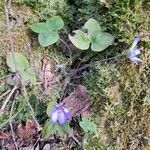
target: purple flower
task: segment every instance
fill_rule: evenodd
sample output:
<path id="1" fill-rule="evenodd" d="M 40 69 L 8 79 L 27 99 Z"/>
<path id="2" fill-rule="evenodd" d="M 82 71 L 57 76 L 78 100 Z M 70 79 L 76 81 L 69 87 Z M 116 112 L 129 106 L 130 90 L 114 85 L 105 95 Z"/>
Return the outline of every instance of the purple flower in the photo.
<path id="1" fill-rule="evenodd" d="M 62 103 L 58 104 L 56 104 L 51 111 L 50 116 L 51 121 L 54 123 L 60 123 L 58 124 L 62 125 L 67 121 L 71 119 L 71 115 L 69 111 L 64 107 Z"/>
<path id="2" fill-rule="evenodd" d="M 128 57 L 131 61 L 138 65 L 138 64 L 144 62 L 142 60 L 137 57 L 140 53 L 140 49 L 137 48 L 137 45 L 140 40 L 140 38 L 139 37 L 135 37 L 133 41 L 132 45 L 129 50 Z"/>

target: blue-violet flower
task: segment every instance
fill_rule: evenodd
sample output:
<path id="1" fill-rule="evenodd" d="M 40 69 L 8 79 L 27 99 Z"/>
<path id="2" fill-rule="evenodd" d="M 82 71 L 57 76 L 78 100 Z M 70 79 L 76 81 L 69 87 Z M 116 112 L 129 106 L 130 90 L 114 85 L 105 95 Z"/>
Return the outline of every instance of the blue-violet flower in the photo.
<path id="1" fill-rule="evenodd" d="M 71 114 L 68 110 L 68 109 L 65 108 L 61 102 L 60 104 L 56 104 L 52 109 L 50 113 L 50 118 L 53 123 L 60 123 L 58 124 L 62 125 L 67 121 L 71 119 Z"/>
<path id="2" fill-rule="evenodd" d="M 137 45 L 140 40 L 140 38 L 139 37 L 135 37 L 131 46 L 129 50 L 128 57 L 131 61 L 138 65 L 138 64 L 144 62 L 142 60 L 137 57 L 140 53 L 140 49 L 137 48 Z"/>

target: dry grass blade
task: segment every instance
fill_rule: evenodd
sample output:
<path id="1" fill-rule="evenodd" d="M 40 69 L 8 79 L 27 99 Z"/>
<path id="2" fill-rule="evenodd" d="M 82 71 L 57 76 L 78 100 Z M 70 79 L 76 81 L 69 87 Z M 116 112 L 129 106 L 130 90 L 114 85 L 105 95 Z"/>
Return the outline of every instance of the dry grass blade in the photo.
<path id="1" fill-rule="evenodd" d="M 0 94 L 0 99 L 1 99 L 7 95 L 7 94 L 11 92 L 11 90 L 9 88 L 8 90 L 1 95 Z"/>
<path id="2" fill-rule="evenodd" d="M 18 87 L 17 84 L 15 84 L 10 93 L 7 97 L 2 106 L 0 110 L 0 116 L 2 116 L 4 112 L 6 106 L 12 96 Z"/>
<path id="3" fill-rule="evenodd" d="M 14 107 L 15 101 L 13 101 L 11 108 L 9 119 L 9 123 L 11 131 L 12 138 L 15 146 L 16 150 L 18 150 L 18 148 L 17 144 L 15 140 L 15 134 L 13 129 L 12 120 L 12 116 Z"/>
<path id="4" fill-rule="evenodd" d="M 26 88 L 22 82 L 23 94 L 23 95 L 27 103 L 27 104 L 29 107 L 30 108 L 32 117 L 36 124 L 37 124 L 38 130 L 40 130 L 40 126 L 35 116 L 34 110 L 33 109 L 29 101 L 29 98 L 27 93 Z"/>

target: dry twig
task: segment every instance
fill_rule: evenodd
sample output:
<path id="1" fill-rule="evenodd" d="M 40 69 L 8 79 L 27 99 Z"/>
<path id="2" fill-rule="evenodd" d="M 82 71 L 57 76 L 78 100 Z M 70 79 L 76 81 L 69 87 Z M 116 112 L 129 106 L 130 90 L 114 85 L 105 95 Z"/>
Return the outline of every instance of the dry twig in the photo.
<path id="1" fill-rule="evenodd" d="M 11 92 L 11 89 L 9 89 L 1 95 L 0 96 L 0 100 L 4 97 L 9 93 Z"/>
<path id="2" fill-rule="evenodd" d="M 60 39 L 61 42 L 65 45 L 69 52 L 70 62 L 68 63 L 72 64 L 72 52 L 70 48 L 67 44 L 63 39 Z"/>
<path id="3" fill-rule="evenodd" d="M 9 123 L 11 131 L 12 138 L 15 146 L 16 150 L 18 150 L 18 148 L 17 144 L 15 140 L 15 134 L 13 129 L 12 120 L 12 116 L 14 107 L 15 101 L 13 101 L 11 108 L 9 119 Z"/>
<path id="4" fill-rule="evenodd" d="M 29 101 L 29 98 L 25 87 L 23 83 L 22 85 L 23 91 L 23 95 L 25 99 L 27 104 L 29 107 L 30 108 L 32 117 L 35 122 L 37 126 L 38 130 L 40 130 L 40 126 L 37 120 L 36 119 L 34 111 Z"/>
<path id="5" fill-rule="evenodd" d="M 14 55 L 13 42 L 11 33 L 10 26 L 9 15 L 11 7 L 11 2 L 13 1 L 9 0 L 8 0 L 6 5 L 5 8 L 6 22 L 7 31 L 8 35 L 9 43 L 10 44 L 9 47 L 10 45 L 9 50 L 12 54 L 15 67 L 15 72 L 17 72 L 17 67 Z"/>
<path id="6" fill-rule="evenodd" d="M 4 112 L 4 110 L 8 102 L 18 87 L 17 84 L 15 84 L 10 93 L 7 97 L 2 106 L 0 110 L 0 116 L 2 116 Z"/>
<path id="7" fill-rule="evenodd" d="M 0 131 L 8 122 L 9 124 L 9 119 L 7 120 L 3 123 L 0 125 Z M 21 112 L 23 108 L 11 117 L 13 119 L 17 117 L 20 112 Z"/>

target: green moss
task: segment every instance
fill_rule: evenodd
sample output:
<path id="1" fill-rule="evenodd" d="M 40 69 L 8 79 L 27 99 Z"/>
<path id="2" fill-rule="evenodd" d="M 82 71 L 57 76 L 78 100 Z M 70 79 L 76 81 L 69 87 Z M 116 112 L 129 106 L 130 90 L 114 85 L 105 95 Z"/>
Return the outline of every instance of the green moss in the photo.
<path id="1" fill-rule="evenodd" d="M 149 58 L 148 55 L 149 55 L 147 47 L 144 46 L 145 49 L 142 51 L 143 55 L 141 56 L 144 62 L 141 66 L 137 67 L 131 63 L 127 63 L 127 60 L 120 61 L 120 60 L 114 64 L 101 64 L 97 65 L 95 69 L 91 70 L 90 73 L 86 73 L 83 81 L 84 85 L 88 88 L 89 93 L 94 104 L 93 109 L 93 115 L 98 125 L 99 130 L 98 134 L 101 140 L 105 146 L 108 145 L 114 147 L 111 149 L 129 149 L 135 146 L 143 148 L 144 146 L 140 146 L 140 141 L 143 145 L 146 137 L 149 139 L 148 134 L 149 130 L 149 126 L 148 115 L 145 115 L 149 112 L 150 108 L 147 100 L 149 96 L 148 89 L 148 80 L 149 73 L 147 69 L 148 65 L 147 62 Z M 137 146 L 134 142 L 136 139 L 139 143 Z M 89 141 L 88 146 L 91 146 L 91 143 Z"/>
<path id="2" fill-rule="evenodd" d="M 31 7 L 36 15 L 39 19 L 40 20 L 45 20 L 50 17 L 52 16 L 59 15 L 65 17 L 69 18 L 68 17 L 70 16 L 66 16 L 70 14 L 68 13 L 67 12 L 69 8 L 68 4 L 67 6 L 67 1 L 65 0 L 41 0 L 37 2 L 36 0 L 15 0 L 14 2 L 18 4 L 18 3 L 21 4 L 25 4 Z"/>

